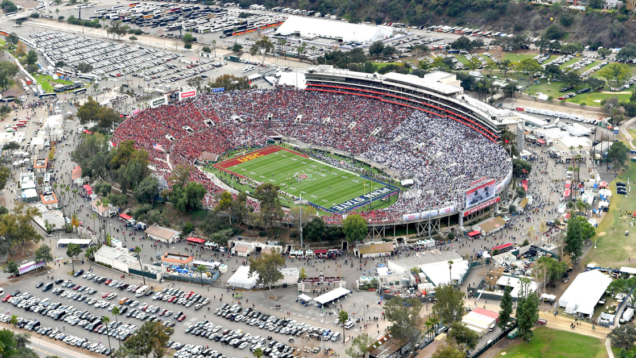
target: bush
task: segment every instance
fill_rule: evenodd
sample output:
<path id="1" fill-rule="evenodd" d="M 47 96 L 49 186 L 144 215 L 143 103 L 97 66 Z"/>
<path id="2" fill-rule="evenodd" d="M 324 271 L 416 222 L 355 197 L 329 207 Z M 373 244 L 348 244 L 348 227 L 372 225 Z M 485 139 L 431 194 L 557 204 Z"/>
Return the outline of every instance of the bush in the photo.
<path id="1" fill-rule="evenodd" d="M 187 234 L 191 233 L 194 229 L 194 227 L 192 223 L 191 222 L 187 222 L 183 227 L 183 234 L 187 235 Z"/>
<path id="2" fill-rule="evenodd" d="M 32 18 L 39 18 L 40 15 L 37 13 L 33 13 L 29 16 Z"/>
<path id="3" fill-rule="evenodd" d="M 497 249 L 493 249 L 491 255 L 494 256 L 501 254 L 499 253 L 501 252 Z"/>
<path id="4" fill-rule="evenodd" d="M 530 241 L 529 243 L 528 239 L 525 239 L 522 244 L 522 246 L 525 246 L 530 245 Z"/>
<path id="5" fill-rule="evenodd" d="M 289 234 L 290 238 L 295 238 L 299 235 L 295 232 L 293 232 Z"/>
<path id="6" fill-rule="evenodd" d="M 574 21 L 574 16 L 568 13 L 564 13 L 561 17 L 560 19 L 560 23 L 565 27 L 568 27 L 572 25 Z"/>
<path id="7" fill-rule="evenodd" d="M 139 29 L 138 29 L 134 31 L 134 34 L 137 35 L 142 35 L 143 33 L 143 31 Z"/>
<path id="8" fill-rule="evenodd" d="M 211 53 L 211 49 L 208 47 L 206 46 L 202 48 L 202 51 L 206 53 Z"/>
<path id="9" fill-rule="evenodd" d="M 184 48 L 189 49 L 193 48 L 192 47 L 192 44 L 190 43 L 188 43 L 184 45 Z"/>
<path id="10" fill-rule="evenodd" d="M 267 232 L 265 231 L 259 231 L 259 236 L 263 237 L 267 235 Z"/>
<path id="11" fill-rule="evenodd" d="M 509 207 L 509 212 L 512 213 L 516 212 L 516 206 L 512 204 Z"/>

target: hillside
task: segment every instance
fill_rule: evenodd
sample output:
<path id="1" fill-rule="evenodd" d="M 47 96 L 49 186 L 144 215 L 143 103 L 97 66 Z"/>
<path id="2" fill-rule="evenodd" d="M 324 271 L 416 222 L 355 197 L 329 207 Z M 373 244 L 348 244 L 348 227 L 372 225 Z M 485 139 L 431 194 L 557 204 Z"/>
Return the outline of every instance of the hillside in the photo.
<path id="1" fill-rule="evenodd" d="M 470 27 L 516 34 L 523 33 L 531 37 L 540 37 L 551 24 L 556 24 L 566 32 L 562 40 L 566 42 L 580 42 L 584 45 L 594 44 L 605 47 L 620 47 L 636 37 L 636 22 L 629 20 L 627 10 L 623 8 L 617 11 L 588 10 L 584 12 L 563 9 L 561 5 L 543 6 L 520 2 L 488 0 L 411 0 L 339 0 L 240 0 L 241 7 L 247 7 L 252 4 L 264 5 L 269 8 L 279 6 L 311 10 L 326 14 L 334 14 L 346 18 L 351 22 L 367 21 L 372 23 L 401 22 L 417 26 L 426 25 L 446 25 Z"/>

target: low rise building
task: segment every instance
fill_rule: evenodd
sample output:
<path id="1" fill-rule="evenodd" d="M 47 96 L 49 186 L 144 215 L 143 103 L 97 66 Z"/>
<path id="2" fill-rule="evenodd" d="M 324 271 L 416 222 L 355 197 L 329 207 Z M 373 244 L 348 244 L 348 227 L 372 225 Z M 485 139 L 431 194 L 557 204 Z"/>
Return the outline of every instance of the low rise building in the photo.
<path id="1" fill-rule="evenodd" d="M 174 243 L 178 241 L 181 234 L 181 232 L 164 227 L 160 226 L 153 226 L 148 227 L 145 231 L 146 234 L 150 239 L 160 241 L 166 243 Z"/>
<path id="2" fill-rule="evenodd" d="M 50 209 L 54 209 L 58 208 L 58 201 L 56 196 L 53 192 L 50 194 L 44 195 L 40 195 L 41 200 L 43 205 Z"/>
<path id="3" fill-rule="evenodd" d="M 367 258 L 382 257 L 391 256 L 395 249 L 393 243 L 388 243 L 380 242 L 378 243 L 374 242 L 369 243 L 359 244 L 354 248 L 354 255 L 363 258 Z"/>

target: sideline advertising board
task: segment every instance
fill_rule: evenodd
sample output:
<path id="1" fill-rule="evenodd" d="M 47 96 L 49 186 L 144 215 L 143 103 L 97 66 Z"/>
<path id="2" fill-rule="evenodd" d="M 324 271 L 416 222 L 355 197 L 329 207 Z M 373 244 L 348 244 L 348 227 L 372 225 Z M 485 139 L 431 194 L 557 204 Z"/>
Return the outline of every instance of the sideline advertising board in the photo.
<path id="1" fill-rule="evenodd" d="M 181 101 L 185 99 L 191 98 L 196 96 L 196 90 L 189 90 L 191 91 L 180 92 L 179 95 L 179 100 Z"/>
<path id="2" fill-rule="evenodd" d="M 467 208 L 477 205 L 483 202 L 491 199 L 495 197 L 496 191 L 496 184 L 495 180 L 488 180 L 490 181 L 480 182 L 474 187 L 468 190 L 466 193 L 465 203 Z"/>
<path id="3" fill-rule="evenodd" d="M 168 99 L 167 95 L 165 95 L 151 100 L 150 103 L 150 107 L 152 108 L 156 108 L 163 105 L 167 105 L 168 103 Z"/>

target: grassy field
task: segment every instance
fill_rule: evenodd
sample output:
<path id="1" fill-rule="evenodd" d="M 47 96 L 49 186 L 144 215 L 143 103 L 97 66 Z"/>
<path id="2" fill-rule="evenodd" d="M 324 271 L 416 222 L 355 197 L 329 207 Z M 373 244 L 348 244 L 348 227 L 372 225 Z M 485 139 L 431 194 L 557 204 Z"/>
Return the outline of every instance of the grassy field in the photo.
<path id="1" fill-rule="evenodd" d="M 515 338 L 515 344 L 504 350 L 502 354 L 505 352 L 505 357 L 526 358 L 602 358 L 607 357 L 607 352 L 604 345 L 604 342 L 596 338 L 577 334 L 565 331 L 552 330 L 544 327 L 541 327 L 534 330 L 534 338 L 527 345 L 519 338 Z"/>
<path id="2" fill-rule="evenodd" d="M 588 106 L 593 106 L 600 107 L 600 102 L 602 99 L 616 96 L 621 101 L 629 101 L 631 94 L 619 92 L 617 93 L 588 92 L 590 93 L 578 94 L 574 97 L 570 98 L 565 101 L 579 104 L 584 103 Z M 566 86 L 562 83 L 558 82 L 552 82 L 548 85 L 547 80 L 540 80 L 540 84 L 536 85 L 536 84 L 526 88 L 524 92 L 531 95 L 535 95 L 537 93 L 542 93 L 552 97 L 556 101 L 563 94 L 558 90 Z M 584 83 L 567 92 L 575 92 L 580 89 L 588 87 Z M 630 92 L 626 90 L 625 92 Z"/>
<path id="3" fill-rule="evenodd" d="M 525 59 L 529 58 L 533 58 L 537 56 L 539 54 L 521 54 L 509 53 L 505 53 L 503 54 L 503 58 L 504 60 L 508 60 L 511 62 L 518 62 Z"/>
<path id="4" fill-rule="evenodd" d="M 216 164 L 215 168 L 250 178 L 258 182 L 270 182 L 280 186 L 282 191 L 297 197 L 301 195 L 307 200 L 327 211 L 334 212 L 345 211 L 369 202 L 369 191 L 374 201 L 398 189 L 387 184 L 374 181 L 354 173 L 337 168 L 280 147 L 271 147 L 247 155 Z M 250 188 L 242 188 L 248 191 L 254 191 Z"/>
<path id="5" fill-rule="evenodd" d="M 378 69 L 385 67 L 385 66 L 393 64 L 394 65 L 401 66 L 405 65 L 403 63 L 393 62 L 386 63 L 378 62 L 374 62 Z"/>
<path id="6" fill-rule="evenodd" d="M 47 75 L 41 75 L 37 77 L 36 76 L 36 80 L 39 82 L 37 83 L 42 85 L 42 88 L 45 92 L 50 93 L 54 92 L 54 85 L 59 84 L 69 85 L 73 83 L 72 81 L 69 81 L 57 79 L 53 79 L 51 76 Z"/>
<path id="7" fill-rule="evenodd" d="M 610 188 L 614 194 L 611 199 L 610 209 L 596 230 L 597 236 L 592 240 L 596 240 L 596 249 L 591 249 L 585 259 L 585 263 L 594 263 L 604 267 L 610 267 L 629 266 L 636 267 L 636 233 L 632 227 L 630 227 L 631 215 L 622 215 L 620 211 L 634 212 L 636 209 L 636 200 L 630 197 L 631 193 L 628 187 L 628 196 L 616 194 L 616 181 L 620 181 L 627 182 L 628 177 L 631 185 L 636 179 L 636 164 L 630 161 L 628 170 L 619 175 L 615 180 L 610 183 Z M 635 256 L 635 262 L 631 262 L 631 256 Z M 626 231 L 630 232 L 628 236 L 624 236 Z"/>

